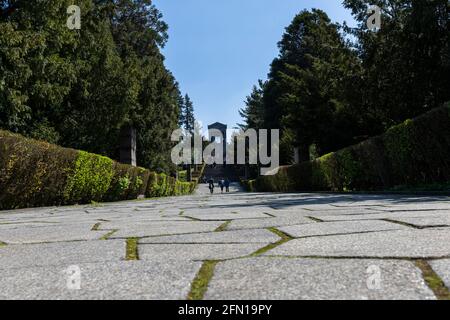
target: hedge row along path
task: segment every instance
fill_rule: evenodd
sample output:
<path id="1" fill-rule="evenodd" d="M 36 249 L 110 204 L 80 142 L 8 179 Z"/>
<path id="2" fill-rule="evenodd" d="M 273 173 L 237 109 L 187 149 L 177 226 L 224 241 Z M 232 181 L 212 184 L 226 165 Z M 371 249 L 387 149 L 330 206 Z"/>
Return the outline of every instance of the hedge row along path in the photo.
<path id="1" fill-rule="evenodd" d="M 201 185 L 195 195 L 140 201 L 110 203 L 97 205 L 41 208 L 0 212 L 0 289 L 0 299 L 448 299 L 450 283 L 450 205 L 448 197 L 333 194 L 275 194 L 241 193 L 235 185 L 230 194 L 208 194 L 207 186 Z M 76 290 L 77 282 L 68 271 L 80 270 L 80 289 Z"/>

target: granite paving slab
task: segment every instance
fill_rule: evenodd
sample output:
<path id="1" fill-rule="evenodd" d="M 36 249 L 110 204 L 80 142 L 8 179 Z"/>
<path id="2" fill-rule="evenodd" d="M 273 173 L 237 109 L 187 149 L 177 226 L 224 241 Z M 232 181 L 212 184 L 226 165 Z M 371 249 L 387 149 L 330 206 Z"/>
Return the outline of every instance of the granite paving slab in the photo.
<path id="1" fill-rule="evenodd" d="M 342 235 L 296 239 L 290 241 L 265 253 L 265 255 L 300 256 L 355 257 L 406 257 L 415 258 L 438 257 L 450 257 L 450 229 L 441 229 L 437 228 L 430 230 L 406 230 L 378 232 L 359 234 Z"/>
<path id="2" fill-rule="evenodd" d="M 206 299 L 255 300 L 265 300 L 269 299 L 282 300 L 350 300 L 388 300 L 392 299 L 413 300 L 434 300 L 435 296 L 422 279 L 420 270 L 415 267 L 413 263 L 406 261 L 384 260 L 352 260 L 308 259 L 260 258 L 251 258 L 222 262 L 217 265 L 205 296 Z M 370 277 L 379 276 L 379 280 L 375 280 Z"/>

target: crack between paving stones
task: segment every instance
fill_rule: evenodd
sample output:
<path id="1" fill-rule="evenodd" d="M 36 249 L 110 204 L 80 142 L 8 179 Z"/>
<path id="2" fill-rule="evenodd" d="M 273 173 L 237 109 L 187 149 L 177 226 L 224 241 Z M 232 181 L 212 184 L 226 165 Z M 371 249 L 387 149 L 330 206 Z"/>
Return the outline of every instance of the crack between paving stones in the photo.
<path id="1" fill-rule="evenodd" d="M 293 239 L 292 237 L 276 228 L 272 227 L 266 229 L 268 230 L 280 237 L 281 239 L 274 243 L 271 243 L 262 248 L 259 249 L 253 253 L 248 256 L 249 257 L 254 257 L 259 256 Z"/>
<path id="2" fill-rule="evenodd" d="M 428 287 L 433 291 L 438 300 L 450 300 L 450 290 L 446 287 L 444 282 L 432 268 L 430 264 L 424 259 L 419 259 L 415 261 L 416 267 L 420 269 L 422 273 L 423 278 Z"/>
<path id="3" fill-rule="evenodd" d="M 264 212 L 262 213 L 270 217 L 274 218 L 278 217 L 276 216 L 266 212 Z"/>
<path id="4" fill-rule="evenodd" d="M 329 256 L 307 255 L 301 256 L 303 255 L 266 255 L 264 257 L 271 258 L 275 258 L 298 259 L 317 259 L 340 260 L 397 260 L 409 261 L 414 262 L 418 260 L 445 260 L 450 258 L 450 255 L 444 256 L 439 256 L 417 257 L 410 257 L 388 256 L 381 257 L 379 256 Z"/>
<path id="5" fill-rule="evenodd" d="M 99 231 L 99 230 L 101 223 L 98 223 L 94 224 L 94 225 L 91 229 L 91 231 Z"/>
<path id="6" fill-rule="evenodd" d="M 215 228 L 214 232 L 219 232 L 226 231 L 226 230 L 228 226 L 232 221 L 233 220 L 230 220 L 225 222 L 216 229 Z"/>
<path id="7" fill-rule="evenodd" d="M 86 242 L 93 241 L 99 241 L 99 239 L 93 239 L 85 240 L 87 239 L 83 239 L 79 240 L 65 240 L 49 241 L 31 242 L 10 243 L 6 244 L 8 245 L 12 245 L 16 246 L 20 245 L 21 246 L 26 245 L 30 245 L 49 244 L 70 243 Z"/>
<path id="8" fill-rule="evenodd" d="M 120 230 L 118 229 L 114 229 L 112 230 L 101 237 L 100 236 L 99 240 L 108 240 L 112 235 L 118 231 Z"/>
<path id="9" fill-rule="evenodd" d="M 155 242 L 153 243 L 140 243 L 141 247 L 143 245 L 236 245 L 255 244 L 264 244 L 268 242 Z"/>
<path id="10" fill-rule="evenodd" d="M 411 228 L 420 230 L 438 228 L 447 228 L 450 226 L 446 225 L 427 226 L 420 226 L 416 225 L 401 221 L 400 221 L 387 218 L 385 219 L 377 219 L 379 220 L 392 223 L 395 224 L 406 226 Z"/>
<path id="11" fill-rule="evenodd" d="M 208 288 L 209 283 L 213 276 L 215 268 L 219 261 L 215 260 L 207 260 L 203 262 L 203 263 L 192 283 L 190 291 L 187 296 L 187 300 L 202 300 Z"/>
<path id="12" fill-rule="evenodd" d="M 305 216 L 305 218 L 307 218 L 311 220 L 316 222 L 321 223 L 325 222 L 324 220 L 317 218 L 309 216 Z"/>
<path id="13" fill-rule="evenodd" d="M 355 232 L 343 233 L 339 233 L 320 235 L 303 236 L 297 237 L 292 237 L 292 239 L 299 239 L 318 238 L 326 237 L 337 236 L 353 235 L 364 234 L 368 234 L 382 232 L 389 232 L 402 231 L 399 229 L 392 230 L 388 229 L 390 230 L 381 230 L 367 231 Z"/>
<path id="14" fill-rule="evenodd" d="M 23 221 L 18 222 L 0 222 L 0 225 L 18 225 L 20 226 L 24 224 L 37 224 L 39 223 L 51 225 L 56 225 L 60 224 L 60 222 L 56 222 L 42 221 Z M 33 227 L 35 226 L 30 226 Z"/>
<path id="15" fill-rule="evenodd" d="M 181 233 L 165 234 L 146 236 L 142 236 L 138 238 L 144 239 L 147 239 L 161 237 L 175 236 L 190 235 L 203 234 L 207 234 L 214 233 L 214 230 L 210 231 L 195 232 L 185 233 Z M 225 230 L 225 232 L 239 231 L 243 231 L 241 230 Z M 126 239 L 129 237 L 118 237 L 115 239 Z M 262 230 L 265 228 L 257 228 L 256 229 Z"/>

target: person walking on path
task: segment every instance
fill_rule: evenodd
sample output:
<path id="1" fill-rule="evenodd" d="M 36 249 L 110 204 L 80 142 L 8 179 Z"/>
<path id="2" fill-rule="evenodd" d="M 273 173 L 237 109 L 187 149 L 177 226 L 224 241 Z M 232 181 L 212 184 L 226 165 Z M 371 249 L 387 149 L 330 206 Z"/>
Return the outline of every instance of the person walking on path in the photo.
<path id="1" fill-rule="evenodd" d="M 223 193 L 224 189 L 225 183 L 224 179 L 221 179 L 218 184 L 219 184 L 220 190 L 221 188 L 221 193 Z"/>
<path id="2" fill-rule="evenodd" d="M 214 179 L 211 177 L 208 181 L 210 192 L 212 195 L 214 192 Z"/>
<path id="3" fill-rule="evenodd" d="M 226 193 L 229 193 L 230 182 L 228 178 L 226 178 L 224 182 L 225 187 L 226 189 Z"/>

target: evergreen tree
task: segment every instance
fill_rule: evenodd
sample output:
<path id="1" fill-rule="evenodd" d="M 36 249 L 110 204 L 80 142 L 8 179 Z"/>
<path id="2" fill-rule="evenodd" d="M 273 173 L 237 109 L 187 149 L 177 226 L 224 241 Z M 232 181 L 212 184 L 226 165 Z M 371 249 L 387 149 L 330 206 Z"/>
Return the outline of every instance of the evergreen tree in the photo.
<path id="1" fill-rule="evenodd" d="M 245 107 L 239 110 L 240 116 L 245 120 L 245 124 L 240 124 L 239 127 L 245 131 L 246 130 L 251 128 L 256 129 L 264 129 L 264 103 L 263 105 L 264 90 L 266 83 L 261 80 L 258 81 L 258 86 L 254 86 L 251 94 L 246 99 L 245 103 Z"/>
<path id="2" fill-rule="evenodd" d="M 379 123 L 379 127 L 381 131 L 408 118 L 414 117 L 450 99 L 450 3 L 446 0 L 380 0 L 376 1 L 362 0 L 344 0 L 344 6 L 350 9 L 359 23 L 358 27 L 349 30 L 357 39 L 356 45 L 363 67 L 363 71 L 355 89 L 361 99 L 355 101 L 354 105 L 360 105 L 366 114 Z M 381 30 L 375 33 L 368 32 L 366 24 L 368 16 L 366 12 L 368 7 L 375 4 L 382 8 L 382 21 Z"/>
<path id="3" fill-rule="evenodd" d="M 191 100 L 188 94 L 186 94 L 184 100 L 183 121 L 183 126 L 186 131 L 187 132 L 193 134 L 195 125 L 195 119 L 193 102 Z"/>
<path id="4" fill-rule="evenodd" d="M 303 11 L 295 17 L 291 25 L 287 27 L 282 39 L 279 44 L 280 54 L 272 63 L 268 82 L 265 87 L 263 100 L 264 108 L 264 123 L 269 128 L 279 128 L 292 138 L 282 140 L 289 144 L 293 143 L 299 148 L 301 160 L 309 160 L 309 149 L 312 144 L 316 144 L 323 153 L 327 152 L 337 147 L 346 145 L 352 138 L 353 132 L 348 128 L 343 132 L 338 132 L 334 129 L 336 125 L 335 121 L 340 113 L 344 113 L 349 106 L 342 88 L 342 83 L 345 82 L 350 70 L 357 67 L 357 58 L 347 46 L 340 33 L 337 25 L 332 23 L 326 14 L 320 10 L 314 9 L 310 12 Z M 289 146 L 281 146 L 289 153 Z M 283 161 L 288 162 L 288 158 Z"/>
<path id="5" fill-rule="evenodd" d="M 160 51 L 167 41 L 167 26 L 160 13 L 150 0 L 81 0 L 76 3 L 81 8 L 82 18 L 81 30 L 69 30 L 66 25 L 68 6 L 74 3 L 69 0 L 15 0 L 0 0 L 0 127 L 9 130 L 66 146 L 103 154 L 118 158 L 119 134 L 122 125 L 133 125 L 137 130 L 138 164 L 159 171 L 173 171 L 170 159 L 171 142 L 170 135 L 178 126 L 180 93 L 177 82 L 164 65 L 164 58 Z"/>

